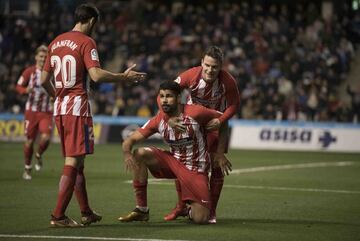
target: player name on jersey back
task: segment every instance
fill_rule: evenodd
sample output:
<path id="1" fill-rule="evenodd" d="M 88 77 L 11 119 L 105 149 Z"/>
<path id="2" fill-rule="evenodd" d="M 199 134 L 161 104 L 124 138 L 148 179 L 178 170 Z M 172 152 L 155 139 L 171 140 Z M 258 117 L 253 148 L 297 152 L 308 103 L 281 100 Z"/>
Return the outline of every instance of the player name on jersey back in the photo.
<path id="1" fill-rule="evenodd" d="M 53 44 L 51 48 L 51 52 L 52 52 L 56 49 L 60 47 L 68 47 L 74 51 L 78 46 L 77 44 L 70 40 L 61 40 L 59 41 L 58 41 Z"/>

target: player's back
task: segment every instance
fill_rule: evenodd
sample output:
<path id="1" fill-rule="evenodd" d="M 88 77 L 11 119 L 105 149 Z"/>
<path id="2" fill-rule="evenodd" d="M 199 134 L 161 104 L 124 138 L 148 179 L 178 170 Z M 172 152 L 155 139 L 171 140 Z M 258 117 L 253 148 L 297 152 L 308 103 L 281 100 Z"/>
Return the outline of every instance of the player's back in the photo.
<path id="1" fill-rule="evenodd" d="M 56 98 L 54 105 L 54 115 L 66 115 L 87 116 L 91 116 L 90 106 L 88 102 L 88 94 L 89 84 L 86 77 L 86 72 L 88 68 L 100 66 L 95 43 L 92 39 L 83 33 L 76 31 L 70 31 L 60 35 L 53 40 L 49 46 L 49 54 L 50 62 L 46 61 L 44 68 L 46 70 L 52 68 L 55 80 Z"/>

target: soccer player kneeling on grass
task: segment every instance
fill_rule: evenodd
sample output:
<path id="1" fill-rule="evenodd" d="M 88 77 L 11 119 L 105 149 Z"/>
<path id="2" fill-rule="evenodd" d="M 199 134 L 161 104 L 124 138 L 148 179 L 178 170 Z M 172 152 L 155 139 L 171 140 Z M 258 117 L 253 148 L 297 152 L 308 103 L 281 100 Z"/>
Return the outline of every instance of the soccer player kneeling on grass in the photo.
<path id="1" fill-rule="evenodd" d="M 175 82 L 169 81 L 161 84 L 159 92 L 160 104 L 162 111 L 150 120 L 141 128 L 136 131 L 124 141 L 122 146 L 124 155 L 126 168 L 133 171 L 133 186 L 135 190 L 136 200 L 136 208 L 127 215 L 119 217 L 119 221 L 125 222 L 140 221 L 149 221 L 149 209 L 147 203 L 147 191 L 148 169 L 155 178 L 161 178 L 178 179 L 182 189 L 182 200 L 188 204 L 189 217 L 196 223 L 200 224 L 204 224 L 208 223 L 211 204 L 209 189 L 208 171 L 210 167 L 210 157 L 207 150 L 206 133 L 206 124 L 211 120 L 220 116 L 222 113 L 197 105 L 180 105 L 180 86 Z M 220 141 L 215 159 L 224 173 L 228 174 L 231 169 L 231 164 L 224 155 L 224 151 L 226 143 L 226 126 L 222 126 L 219 131 Z M 171 150 L 167 151 L 154 147 L 146 147 L 135 149 L 132 153 L 132 147 L 137 143 L 144 140 L 158 131 L 164 140 L 169 146 Z M 175 117 L 180 117 L 185 128 L 181 131 L 176 130 L 168 125 L 168 119 Z"/>

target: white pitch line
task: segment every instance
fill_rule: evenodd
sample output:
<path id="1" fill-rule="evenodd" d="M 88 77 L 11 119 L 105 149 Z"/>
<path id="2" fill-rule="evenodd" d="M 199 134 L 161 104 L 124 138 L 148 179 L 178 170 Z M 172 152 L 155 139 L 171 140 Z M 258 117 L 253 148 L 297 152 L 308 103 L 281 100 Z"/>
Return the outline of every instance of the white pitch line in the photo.
<path id="1" fill-rule="evenodd" d="M 343 161 L 341 162 L 326 162 L 312 163 L 292 164 L 283 165 L 267 166 L 263 166 L 248 168 L 236 169 L 231 172 L 231 174 L 249 173 L 256 172 L 268 171 L 279 170 L 300 169 L 305 168 L 328 167 L 332 166 L 341 167 L 346 166 L 350 166 L 354 164 L 354 162 L 348 161 Z"/>
<path id="2" fill-rule="evenodd" d="M 266 186 L 261 186 L 241 185 L 229 185 L 225 184 L 224 187 L 228 188 L 247 189 L 259 189 L 270 190 L 291 191 L 312 192 L 336 193 L 345 194 L 360 194 L 360 191 L 352 190 L 346 190 L 326 189 L 306 188 L 298 188 L 286 187 Z M 169 181 L 166 179 L 148 179 L 149 183 L 157 185 L 175 185 L 171 182 L 167 182 Z M 132 181 L 126 181 L 126 183 L 132 183 Z"/>
<path id="3" fill-rule="evenodd" d="M 332 193 L 351 194 L 360 194 L 360 191 L 344 190 L 325 189 L 307 188 L 298 188 L 284 187 L 264 186 L 257 186 L 237 185 L 224 185 L 224 187 L 234 188 L 243 189 L 259 189 L 272 190 L 289 191 L 293 191 L 312 192 L 317 192 Z"/>
<path id="4" fill-rule="evenodd" d="M 300 169 L 305 168 L 328 167 L 334 166 L 337 167 L 341 167 L 354 165 L 354 162 L 348 161 L 343 161 L 341 162 L 326 162 L 312 163 L 292 164 L 282 165 L 268 166 L 264 166 L 249 168 L 236 169 L 231 172 L 231 174 L 249 173 L 266 171 L 281 170 Z M 347 194 L 360 194 L 360 191 L 352 190 L 340 190 L 308 188 L 299 188 L 283 187 L 261 186 L 234 185 L 226 185 L 225 183 L 224 187 L 243 189 L 265 189 L 270 190 L 291 191 L 314 192 L 334 193 Z M 149 184 L 165 185 L 173 185 L 173 183 L 168 181 L 170 179 L 155 179 L 151 178 L 147 180 Z M 124 182 L 127 183 L 132 183 L 132 179 Z"/>
<path id="5" fill-rule="evenodd" d="M 0 238 L 8 238 L 27 239 L 62 239 L 81 240 L 100 240 L 119 241 L 189 241 L 187 240 L 175 240 L 155 239 L 145 239 L 125 238 L 121 238 L 101 237 L 97 237 L 77 236 L 59 236 L 39 235 L 18 235 L 4 234 L 0 234 Z"/>

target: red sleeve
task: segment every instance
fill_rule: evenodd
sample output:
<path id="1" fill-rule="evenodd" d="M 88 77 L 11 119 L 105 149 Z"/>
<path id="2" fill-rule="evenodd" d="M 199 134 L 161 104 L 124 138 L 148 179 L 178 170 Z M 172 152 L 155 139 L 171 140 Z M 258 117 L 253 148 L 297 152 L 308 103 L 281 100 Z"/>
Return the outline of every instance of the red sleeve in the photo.
<path id="1" fill-rule="evenodd" d="M 137 130 L 146 138 L 147 138 L 155 133 L 159 132 L 158 131 L 158 126 L 160 122 L 161 118 L 161 116 L 160 111 L 157 115 L 148 121 L 140 128 Z"/>
<path id="2" fill-rule="evenodd" d="M 221 113 L 215 110 L 211 109 L 209 109 L 200 105 L 194 104 L 192 105 L 185 105 L 186 111 L 192 117 L 202 126 L 206 126 L 207 123 L 211 120 L 215 118 L 219 118 L 221 115 Z"/>
<path id="3" fill-rule="evenodd" d="M 16 88 L 15 88 L 17 92 L 17 93 L 22 94 L 20 95 L 26 94 L 27 90 L 28 89 L 20 85 L 16 85 Z"/>
<path id="4" fill-rule="evenodd" d="M 100 67 L 100 65 L 98 53 L 95 41 L 93 39 L 89 38 L 87 42 L 86 41 L 83 54 L 83 58 L 85 65 L 86 69 L 89 69 L 93 67 Z"/>
<path id="5" fill-rule="evenodd" d="M 227 108 L 219 119 L 221 123 L 222 123 L 228 120 L 234 116 L 237 111 L 238 108 L 240 103 L 240 96 L 236 81 L 233 76 L 229 73 L 225 71 L 223 71 L 220 76 L 221 79 L 224 84 L 225 90 L 226 100 L 227 104 Z"/>
<path id="6" fill-rule="evenodd" d="M 192 80 L 196 78 L 199 74 L 201 71 L 201 66 L 199 66 L 187 70 L 179 75 L 175 81 L 176 82 L 179 84 L 182 89 L 189 88 L 191 87 L 191 84 Z"/>
<path id="7" fill-rule="evenodd" d="M 16 91 L 20 94 L 25 94 L 26 92 L 26 87 L 28 86 L 30 79 L 32 71 L 32 69 L 33 68 L 29 67 L 25 69 L 19 78 L 17 82 L 16 89 Z"/>

